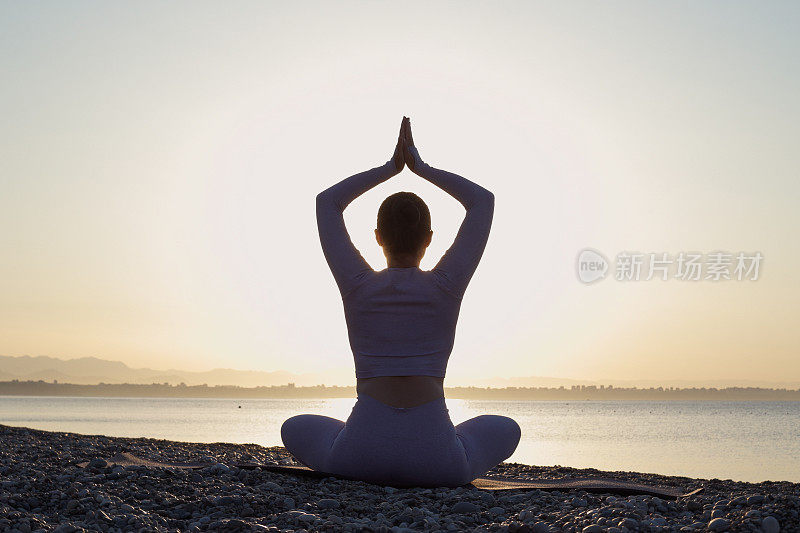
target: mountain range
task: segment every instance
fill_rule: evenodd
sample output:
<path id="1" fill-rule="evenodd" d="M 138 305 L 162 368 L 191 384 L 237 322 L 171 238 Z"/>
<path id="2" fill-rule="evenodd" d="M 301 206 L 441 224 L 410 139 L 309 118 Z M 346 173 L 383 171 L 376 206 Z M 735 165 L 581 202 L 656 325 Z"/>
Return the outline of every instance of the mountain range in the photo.
<path id="1" fill-rule="evenodd" d="M 85 357 L 65 360 L 46 356 L 0 356 L 0 381 L 12 380 L 53 381 L 78 384 L 119 383 L 144 384 L 161 383 L 196 385 L 205 384 L 210 386 L 221 385 L 237 385 L 247 387 L 293 384 L 304 386 L 322 384 L 331 385 L 341 381 L 323 373 L 293 373 L 285 371 L 276 371 L 272 372 L 239 370 L 221 368 L 199 372 L 173 369 L 167 370 L 157 370 L 146 368 L 132 368 L 122 362 L 102 359 L 94 357 Z"/>
<path id="2" fill-rule="evenodd" d="M 344 369 L 340 371 L 297 373 L 282 370 L 272 371 L 260 371 L 219 368 L 206 371 L 158 370 L 147 368 L 132 368 L 123 362 L 91 357 L 84 357 L 73 359 L 62 359 L 46 356 L 0 356 L 0 381 L 9 381 L 15 379 L 22 381 L 52 381 L 88 385 L 101 383 L 116 384 L 120 383 L 141 384 L 161 383 L 195 385 L 234 385 L 246 387 L 281 385 L 292 383 L 298 386 L 329 385 L 355 385 L 353 370 Z M 612 385 L 616 387 L 678 387 L 683 388 L 698 387 L 754 387 L 800 389 L 800 380 L 775 381 L 726 379 L 702 380 L 607 379 L 592 380 L 539 376 L 519 376 L 515 377 L 487 377 L 472 379 L 447 379 L 447 386 L 506 387 L 569 387 L 577 385 Z"/>

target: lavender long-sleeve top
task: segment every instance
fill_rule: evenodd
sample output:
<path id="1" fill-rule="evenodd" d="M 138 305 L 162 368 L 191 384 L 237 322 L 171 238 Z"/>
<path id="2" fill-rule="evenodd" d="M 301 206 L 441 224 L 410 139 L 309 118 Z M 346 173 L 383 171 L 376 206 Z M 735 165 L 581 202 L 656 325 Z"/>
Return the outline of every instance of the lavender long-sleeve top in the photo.
<path id="1" fill-rule="evenodd" d="M 317 195 L 316 202 L 317 223 L 323 252 L 342 296 L 350 344 L 354 357 L 357 378 L 420 375 L 444 377 L 448 360 L 454 345 L 456 326 L 462 298 L 482 256 L 490 232 L 494 207 L 494 195 L 486 189 L 459 175 L 432 167 L 421 160 L 415 147 L 411 151 L 415 159 L 414 172 L 456 198 L 466 208 L 466 214 L 454 242 L 432 270 L 426 272 L 418 267 L 390 267 L 380 271 L 374 271 L 351 242 L 343 217 L 344 210 L 355 198 L 398 173 L 392 159 L 383 165 L 346 178 Z"/>

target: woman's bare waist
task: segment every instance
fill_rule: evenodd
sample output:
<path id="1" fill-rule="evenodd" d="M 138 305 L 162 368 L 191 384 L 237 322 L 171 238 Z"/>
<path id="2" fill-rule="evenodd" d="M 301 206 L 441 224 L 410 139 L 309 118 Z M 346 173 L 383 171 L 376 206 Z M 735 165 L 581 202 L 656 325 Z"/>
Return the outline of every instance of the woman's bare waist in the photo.
<path id="1" fill-rule="evenodd" d="M 444 396 L 443 383 L 444 378 L 432 376 L 379 376 L 381 377 L 357 378 L 357 393 L 366 394 L 388 405 L 396 407 L 413 407 Z"/>

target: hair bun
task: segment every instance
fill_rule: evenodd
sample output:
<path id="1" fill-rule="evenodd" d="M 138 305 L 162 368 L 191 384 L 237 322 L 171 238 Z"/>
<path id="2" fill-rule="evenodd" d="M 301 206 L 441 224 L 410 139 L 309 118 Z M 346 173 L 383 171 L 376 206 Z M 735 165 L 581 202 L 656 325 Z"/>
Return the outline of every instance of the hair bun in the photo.
<path id="1" fill-rule="evenodd" d="M 393 202 L 391 206 L 391 210 L 393 218 L 404 226 L 414 228 L 420 223 L 421 215 L 419 208 L 411 202 L 398 199 L 398 201 Z"/>
<path id="2" fill-rule="evenodd" d="M 421 218 L 421 214 L 417 206 L 410 202 L 404 202 L 396 209 L 395 213 L 402 222 L 411 227 L 416 227 L 419 223 Z"/>

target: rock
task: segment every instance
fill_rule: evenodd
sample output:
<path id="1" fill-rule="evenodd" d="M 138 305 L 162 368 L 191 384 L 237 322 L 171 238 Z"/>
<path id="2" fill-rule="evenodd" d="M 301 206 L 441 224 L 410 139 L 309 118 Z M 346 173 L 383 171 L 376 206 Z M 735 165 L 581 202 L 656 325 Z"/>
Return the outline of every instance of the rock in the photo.
<path id="1" fill-rule="evenodd" d="M 781 530 L 777 519 L 771 516 L 767 516 L 762 519 L 761 527 L 764 533 L 777 533 Z"/>
<path id="2" fill-rule="evenodd" d="M 540 521 L 536 521 L 532 526 L 533 533 L 549 533 L 550 529 L 549 525 L 544 522 Z"/>
<path id="3" fill-rule="evenodd" d="M 702 502 L 696 499 L 691 499 L 687 501 L 687 509 L 690 511 L 697 512 L 702 511 L 703 507 Z"/>
<path id="4" fill-rule="evenodd" d="M 505 509 L 502 507 L 497 506 L 490 508 L 488 511 L 490 515 L 496 515 L 494 516 L 500 515 L 505 513 Z"/>
<path id="5" fill-rule="evenodd" d="M 479 497 L 482 502 L 486 504 L 491 504 L 495 502 L 495 496 L 490 492 L 482 492 Z"/>
<path id="6" fill-rule="evenodd" d="M 746 503 L 746 498 L 743 496 L 739 496 L 735 498 L 730 500 L 729 505 L 732 506 L 738 506 L 742 505 Z"/>
<path id="7" fill-rule="evenodd" d="M 226 496 L 221 496 L 216 499 L 216 504 L 219 506 L 229 506 L 233 505 L 237 503 L 237 499 L 233 496 L 225 495 Z"/>
<path id="8" fill-rule="evenodd" d="M 497 500 L 503 504 L 514 504 L 527 501 L 529 499 L 529 495 L 524 493 L 519 494 L 503 496 Z"/>
<path id="9" fill-rule="evenodd" d="M 471 502 L 464 501 L 460 501 L 455 504 L 451 509 L 452 513 L 463 514 L 475 513 L 479 511 L 479 507 Z"/>
<path id="10" fill-rule="evenodd" d="M 721 532 L 726 531 L 729 529 L 731 522 L 727 519 L 719 517 L 720 518 L 715 518 L 710 521 L 707 526 L 709 531 Z"/>
<path id="11" fill-rule="evenodd" d="M 228 529 L 240 529 L 244 528 L 248 526 L 247 522 L 241 520 L 235 519 L 230 519 L 225 522 L 224 527 Z"/>
<path id="12" fill-rule="evenodd" d="M 226 465 L 221 463 L 217 463 L 208 468 L 211 474 L 223 474 L 230 473 L 231 469 Z"/>
<path id="13" fill-rule="evenodd" d="M 272 492 L 280 494 L 284 494 L 285 490 L 282 486 L 274 482 L 268 481 L 261 485 L 261 487 Z"/>
<path id="14" fill-rule="evenodd" d="M 414 518 L 412 514 L 409 512 L 404 512 L 396 517 L 394 521 L 401 523 L 405 522 L 407 524 L 414 522 Z"/>
<path id="15" fill-rule="evenodd" d="M 323 498 L 318 501 L 317 504 L 321 509 L 335 509 L 340 507 L 339 501 L 329 498 Z"/>
<path id="16" fill-rule="evenodd" d="M 310 513 L 300 513 L 302 514 L 298 514 L 296 518 L 300 521 L 309 524 L 307 523 L 312 523 L 318 519 L 319 518 L 315 515 Z"/>
<path id="17" fill-rule="evenodd" d="M 108 467 L 108 462 L 100 458 L 95 458 L 91 460 L 90 460 L 88 464 L 89 469 L 90 468 L 96 468 L 96 469 Z"/>
<path id="18" fill-rule="evenodd" d="M 435 520 L 429 518 L 425 518 L 424 525 L 426 529 L 434 531 L 435 531 L 441 528 L 440 527 L 439 523 Z"/>
<path id="19" fill-rule="evenodd" d="M 601 526 L 597 524 L 592 524 L 587 526 L 582 529 L 582 533 L 602 533 L 603 530 Z"/>
<path id="20" fill-rule="evenodd" d="M 756 505 L 762 503 L 763 503 L 764 499 L 765 499 L 763 495 L 759 494 L 755 494 L 757 495 L 752 495 L 747 498 L 746 503 L 749 505 Z"/>

